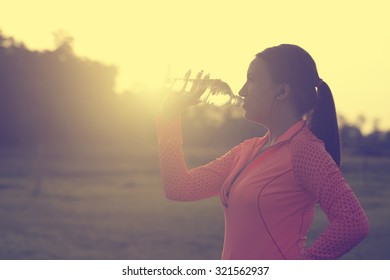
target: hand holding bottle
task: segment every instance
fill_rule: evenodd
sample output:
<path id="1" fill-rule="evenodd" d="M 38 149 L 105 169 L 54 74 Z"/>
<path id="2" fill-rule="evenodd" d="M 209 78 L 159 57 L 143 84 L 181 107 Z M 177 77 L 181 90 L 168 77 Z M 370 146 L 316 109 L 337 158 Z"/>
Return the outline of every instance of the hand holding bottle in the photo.
<path id="1" fill-rule="evenodd" d="M 163 114 L 167 117 L 174 117 L 180 114 L 183 109 L 189 106 L 197 104 L 201 102 L 217 106 L 221 106 L 230 105 L 238 107 L 242 105 L 243 100 L 240 96 L 234 95 L 228 84 L 218 79 L 210 79 L 209 74 L 205 75 L 202 79 L 203 71 L 200 71 L 197 75 L 195 79 L 190 79 L 191 69 L 185 74 L 184 78 L 167 78 L 167 83 L 169 84 L 169 88 L 167 96 L 163 103 L 162 110 Z M 186 88 L 190 88 L 188 92 Z M 180 87 L 177 87 L 178 83 Z"/>
<path id="2" fill-rule="evenodd" d="M 167 118 L 173 118 L 179 115 L 185 108 L 196 104 L 200 102 L 200 98 L 209 86 L 209 74 L 205 75 L 202 79 L 203 71 L 200 71 L 197 75 L 195 79 L 190 79 L 191 71 L 192 70 L 188 70 L 184 76 L 183 80 L 183 84 L 179 90 L 173 88 L 175 84 L 179 79 L 174 79 L 170 85 L 167 89 L 166 95 L 162 103 L 161 109 L 161 113 Z M 189 91 L 187 91 L 190 81 L 191 83 L 191 87 Z"/>

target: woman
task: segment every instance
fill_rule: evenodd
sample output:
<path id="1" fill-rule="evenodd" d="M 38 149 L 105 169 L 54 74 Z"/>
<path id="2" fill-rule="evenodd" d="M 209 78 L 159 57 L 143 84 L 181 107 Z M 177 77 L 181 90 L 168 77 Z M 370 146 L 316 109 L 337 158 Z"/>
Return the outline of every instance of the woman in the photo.
<path id="1" fill-rule="evenodd" d="M 368 235 L 368 221 L 363 209 L 340 171 L 340 147 L 335 107 L 329 86 L 319 77 L 314 61 L 308 53 L 298 46 L 284 44 L 266 49 L 255 57 L 248 68 L 247 79 L 239 94 L 244 98 L 245 119 L 264 125 L 268 131 L 264 137 L 246 140 L 223 156 L 208 164 L 188 171 L 182 151 L 182 139 L 180 127 L 180 111 L 193 103 L 204 90 L 205 81 L 191 87 L 192 97 L 172 92 L 163 104 L 162 113 L 158 121 L 158 134 L 161 172 L 165 193 L 169 199 L 184 201 L 192 201 L 220 195 L 225 215 L 225 233 L 222 259 L 337 259 L 349 251 Z M 314 215 L 314 210 L 317 202 L 330 220 L 328 226 L 309 248 L 305 248 L 305 240 Z"/>

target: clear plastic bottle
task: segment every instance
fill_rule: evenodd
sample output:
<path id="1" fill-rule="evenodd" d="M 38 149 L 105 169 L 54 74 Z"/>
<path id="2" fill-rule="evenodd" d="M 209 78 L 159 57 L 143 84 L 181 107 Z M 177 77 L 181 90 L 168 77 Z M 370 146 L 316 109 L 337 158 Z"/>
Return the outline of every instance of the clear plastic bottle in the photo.
<path id="1" fill-rule="evenodd" d="M 236 107 L 241 107 L 243 103 L 243 98 L 239 96 L 234 95 L 230 87 L 226 82 L 220 80 L 214 79 L 216 80 L 209 80 L 210 84 L 200 98 L 200 100 L 204 103 L 221 107 L 221 106 L 230 105 Z"/>
<path id="2" fill-rule="evenodd" d="M 236 107 L 241 107 L 243 104 L 243 98 L 233 93 L 229 85 L 225 82 L 221 80 L 217 79 L 207 79 L 202 81 L 205 85 L 206 89 L 199 99 L 203 103 L 212 105 L 220 107 L 228 105 Z M 199 79 L 191 79 L 186 77 L 184 78 L 167 78 L 166 82 L 173 90 L 178 91 L 184 91 L 184 93 L 189 93 L 190 89 L 191 89 L 194 82 L 199 82 Z"/>

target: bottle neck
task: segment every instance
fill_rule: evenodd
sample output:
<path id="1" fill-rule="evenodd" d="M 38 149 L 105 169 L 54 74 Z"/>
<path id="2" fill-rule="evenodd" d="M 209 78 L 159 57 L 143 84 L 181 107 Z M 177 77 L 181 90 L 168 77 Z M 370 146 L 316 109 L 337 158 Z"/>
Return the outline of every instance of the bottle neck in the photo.
<path id="1" fill-rule="evenodd" d="M 232 95 L 231 98 L 231 105 L 235 107 L 242 107 L 243 105 L 244 99 L 241 97 L 236 95 Z"/>

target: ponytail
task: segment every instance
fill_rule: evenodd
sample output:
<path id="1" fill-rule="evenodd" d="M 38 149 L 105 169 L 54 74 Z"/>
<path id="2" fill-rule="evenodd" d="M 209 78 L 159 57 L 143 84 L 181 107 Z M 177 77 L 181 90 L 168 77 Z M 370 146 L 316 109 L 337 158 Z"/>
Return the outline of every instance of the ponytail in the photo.
<path id="1" fill-rule="evenodd" d="M 338 166 L 340 166 L 340 143 L 339 134 L 335 104 L 333 98 L 332 93 L 328 85 L 324 81 L 320 80 L 320 83 L 317 85 L 318 97 L 317 103 L 313 110 L 309 119 L 309 126 L 314 134 L 321 140 L 324 142 L 326 150 L 332 157 Z"/>
<path id="2" fill-rule="evenodd" d="M 283 44 L 278 46 L 270 47 L 259 53 L 255 56 L 262 58 L 267 64 L 269 72 L 274 82 L 279 83 L 288 83 L 292 89 L 296 108 L 302 115 L 308 115 L 308 124 L 312 131 L 318 138 L 324 142 L 326 150 L 330 154 L 337 165 L 340 166 L 340 144 L 338 127 L 335 106 L 331 91 L 327 84 L 320 79 L 315 62 L 308 52 L 298 46 L 289 44 Z"/>

